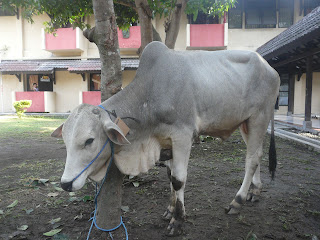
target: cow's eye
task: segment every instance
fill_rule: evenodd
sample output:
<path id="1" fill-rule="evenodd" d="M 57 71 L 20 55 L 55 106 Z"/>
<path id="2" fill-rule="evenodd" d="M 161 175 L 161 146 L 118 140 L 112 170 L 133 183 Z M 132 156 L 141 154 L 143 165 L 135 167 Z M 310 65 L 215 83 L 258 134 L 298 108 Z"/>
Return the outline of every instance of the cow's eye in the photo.
<path id="1" fill-rule="evenodd" d="M 90 138 L 85 142 L 85 146 L 92 144 L 92 142 L 95 140 L 93 138 Z"/>

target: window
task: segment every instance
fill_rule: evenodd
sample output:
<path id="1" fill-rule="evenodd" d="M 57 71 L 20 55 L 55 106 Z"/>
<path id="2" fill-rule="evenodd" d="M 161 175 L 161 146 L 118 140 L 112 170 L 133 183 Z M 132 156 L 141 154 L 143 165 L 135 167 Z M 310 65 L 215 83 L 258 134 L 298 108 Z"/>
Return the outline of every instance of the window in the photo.
<path id="1" fill-rule="evenodd" d="M 294 4 L 293 0 L 279 0 L 279 18 L 278 27 L 281 28 L 286 28 L 290 27 L 293 23 L 293 18 Z"/>
<path id="2" fill-rule="evenodd" d="M 304 15 L 305 15 L 309 14 L 312 10 L 319 6 L 320 6 L 320 0 L 305 0 L 304 3 Z"/>
<path id="3" fill-rule="evenodd" d="M 228 12 L 228 28 L 231 29 L 241 29 L 242 27 L 242 0 L 238 0 L 236 4 L 235 3 L 235 8 L 230 9 Z"/>
<path id="4" fill-rule="evenodd" d="M 2 9 L 1 5 L 0 7 L 0 16 L 15 16 L 15 12 L 14 11 L 6 10 Z"/>
<path id="5" fill-rule="evenodd" d="M 99 74 L 90 74 L 90 91 L 100 91 L 101 87 L 101 75 Z"/>
<path id="6" fill-rule="evenodd" d="M 196 21 L 193 20 L 193 15 L 188 15 L 189 23 L 192 24 L 218 24 L 219 22 L 219 18 L 216 16 L 212 16 L 205 13 L 201 11 L 199 11 L 198 14 Z"/>
<path id="7" fill-rule="evenodd" d="M 277 21 L 276 12 L 276 0 L 247 0 L 246 3 L 246 28 L 275 28 L 276 26 Z"/>
<path id="8" fill-rule="evenodd" d="M 36 75 L 27 75 L 27 91 L 53 91 L 53 81 L 51 75 L 48 75 L 38 74 Z"/>
<path id="9" fill-rule="evenodd" d="M 282 74 L 280 77 L 281 82 L 280 87 L 279 104 L 279 106 L 288 106 L 288 100 L 289 82 L 289 74 Z"/>

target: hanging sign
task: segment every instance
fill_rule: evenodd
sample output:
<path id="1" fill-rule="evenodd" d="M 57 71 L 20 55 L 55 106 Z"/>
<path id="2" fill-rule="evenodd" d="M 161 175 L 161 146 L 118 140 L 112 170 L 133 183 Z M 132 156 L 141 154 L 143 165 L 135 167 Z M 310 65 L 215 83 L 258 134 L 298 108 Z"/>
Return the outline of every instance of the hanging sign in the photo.
<path id="1" fill-rule="evenodd" d="M 50 80 L 49 76 L 42 76 L 40 80 L 42 82 L 50 82 Z"/>

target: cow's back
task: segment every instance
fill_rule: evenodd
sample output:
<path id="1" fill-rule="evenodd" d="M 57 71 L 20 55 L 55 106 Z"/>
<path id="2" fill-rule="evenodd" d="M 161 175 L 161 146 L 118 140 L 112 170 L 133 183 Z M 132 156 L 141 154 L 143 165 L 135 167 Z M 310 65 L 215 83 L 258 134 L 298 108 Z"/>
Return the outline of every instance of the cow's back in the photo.
<path id="1" fill-rule="evenodd" d="M 247 118 L 249 114 L 257 108 L 262 108 L 267 99 L 274 98 L 279 87 L 279 77 L 276 71 L 268 65 L 261 56 L 254 52 L 233 50 L 227 51 L 217 51 L 213 52 L 203 51 L 176 51 L 168 49 L 165 45 L 159 42 L 153 42 L 147 46 L 141 58 L 140 65 L 137 74 L 138 81 L 142 82 L 147 92 L 147 100 L 153 107 L 153 112 L 155 117 L 168 123 L 178 122 L 188 124 L 196 124 L 196 121 L 206 122 L 210 121 L 210 124 L 224 124 L 227 126 L 237 121 L 242 121 Z"/>

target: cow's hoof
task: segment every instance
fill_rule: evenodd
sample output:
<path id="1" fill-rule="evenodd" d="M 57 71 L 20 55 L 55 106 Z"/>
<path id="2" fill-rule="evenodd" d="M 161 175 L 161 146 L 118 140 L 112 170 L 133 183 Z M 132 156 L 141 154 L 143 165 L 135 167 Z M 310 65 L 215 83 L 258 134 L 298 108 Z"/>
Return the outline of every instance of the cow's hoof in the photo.
<path id="1" fill-rule="evenodd" d="M 258 202 L 259 200 L 259 195 L 257 195 L 253 193 L 248 193 L 247 198 L 246 200 L 249 201 L 254 202 Z"/>
<path id="2" fill-rule="evenodd" d="M 240 208 L 241 207 L 237 208 L 231 205 L 229 205 L 229 206 L 225 208 L 225 213 L 229 215 L 235 215 L 240 213 Z"/>
<path id="3" fill-rule="evenodd" d="M 182 222 L 177 220 L 174 220 L 173 222 L 169 224 L 167 230 L 166 235 L 170 237 L 178 236 L 182 234 L 183 230 L 182 229 Z"/>
<path id="4" fill-rule="evenodd" d="M 170 220 L 172 218 L 173 214 L 168 208 L 164 213 L 163 216 L 164 219 L 166 220 Z"/>

